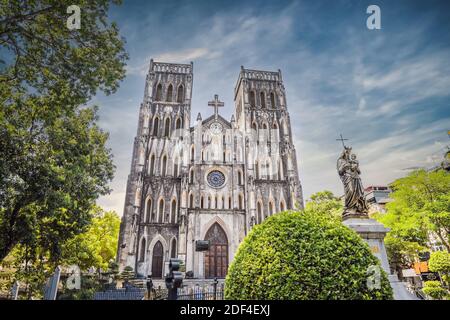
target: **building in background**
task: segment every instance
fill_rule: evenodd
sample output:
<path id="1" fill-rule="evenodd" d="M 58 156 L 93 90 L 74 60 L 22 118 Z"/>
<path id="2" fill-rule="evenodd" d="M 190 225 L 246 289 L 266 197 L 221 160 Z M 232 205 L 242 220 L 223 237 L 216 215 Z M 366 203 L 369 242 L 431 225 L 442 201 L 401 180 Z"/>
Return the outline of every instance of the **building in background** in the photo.
<path id="1" fill-rule="evenodd" d="M 388 197 L 392 191 L 388 186 L 380 186 L 373 185 L 366 187 L 364 191 L 369 208 L 369 215 L 376 212 L 385 213 L 386 211 L 386 204 L 392 200 Z"/>

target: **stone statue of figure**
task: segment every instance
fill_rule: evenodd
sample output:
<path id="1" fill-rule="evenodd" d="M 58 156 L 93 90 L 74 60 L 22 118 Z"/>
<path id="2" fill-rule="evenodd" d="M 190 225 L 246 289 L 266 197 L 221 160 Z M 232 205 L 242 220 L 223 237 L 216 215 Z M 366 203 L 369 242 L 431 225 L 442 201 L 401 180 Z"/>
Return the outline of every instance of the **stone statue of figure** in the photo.
<path id="1" fill-rule="evenodd" d="M 356 158 L 356 155 L 351 153 L 352 149 L 353 148 L 344 146 L 344 149 L 337 161 L 337 168 L 341 181 L 343 182 L 345 194 L 345 205 L 343 214 L 343 218 L 368 218 L 368 207 L 365 199 L 364 190 L 360 176 L 359 162 Z"/>

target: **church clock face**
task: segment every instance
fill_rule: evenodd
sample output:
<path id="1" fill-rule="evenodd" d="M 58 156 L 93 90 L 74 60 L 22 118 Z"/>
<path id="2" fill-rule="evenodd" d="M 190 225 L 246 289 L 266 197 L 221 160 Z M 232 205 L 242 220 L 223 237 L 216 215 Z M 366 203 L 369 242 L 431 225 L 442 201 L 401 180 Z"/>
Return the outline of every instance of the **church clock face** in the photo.
<path id="1" fill-rule="evenodd" d="M 207 181 L 210 186 L 214 188 L 218 188 L 222 187 L 225 183 L 225 176 L 222 172 L 217 170 L 212 170 L 214 171 L 209 172 L 207 176 Z"/>
<path id="2" fill-rule="evenodd" d="M 213 134 L 219 134 L 221 133 L 223 128 L 221 124 L 217 122 L 215 122 L 210 125 L 210 129 Z"/>

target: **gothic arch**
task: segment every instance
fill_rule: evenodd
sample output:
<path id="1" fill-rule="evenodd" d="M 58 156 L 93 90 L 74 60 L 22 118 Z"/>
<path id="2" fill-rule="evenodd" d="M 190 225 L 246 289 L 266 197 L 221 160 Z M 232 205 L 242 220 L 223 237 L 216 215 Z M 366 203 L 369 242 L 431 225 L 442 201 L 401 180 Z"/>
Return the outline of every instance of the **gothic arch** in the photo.
<path id="1" fill-rule="evenodd" d="M 146 257 L 146 238 L 144 237 L 142 237 L 140 241 L 140 245 L 139 252 L 138 261 L 140 262 L 144 262 Z"/>
<path id="2" fill-rule="evenodd" d="M 209 250 L 205 252 L 204 259 L 204 268 L 205 278 L 225 278 L 227 271 L 228 267 L 229 253 L 229 238 L 225 230 L 220 224 L 216 222 L 210 226 L 207 230 L 205 234 L 204 239 L 210 242 Z"/>
<path id="3" fill-rule="evenodd" d="M 152 153 L 149 158 L 148 171 L 149 176 L 154 175 L 155 169 L 155 155 L 156 154 Z"/>
<path id="4" fill-rule="evenodd" d="M 194 195 L 191 191 L 190 193 L 189 198 L 189 208 L 194 208 Z"/>
<path id="5" fill-rule="evenodd" d="M 159 126 L 159 116 L 155 115 L 153 122 L 153 136 L 158 136 Z"/>
<path id="6" fill-rule="evenodd" d="M 282 200 L 280 200 L 280 212 L 285 211 L 287 209 L 286 206 L 285 202 L 282 198 Z"/>
<path id="7" fill-rule="evenodd" d="M 179 175 L 179 160 L 178 156 L 176 156 L 173 162 L 173 175 L 174 177 L 178 177 Z"/>
<path id="8" fill-rule="evenodd" d="M 176 124 L 175 127 L 175 129 L 179 130 L 180 128 L 181 130 L 181 118 L 179 117 L 177 117 L 175 124 Z"/>
<path id="9" fill-rule="evenodd" d="M 184 99 L 184 88 L 183 84 L 181 84 L 178 86 L 177 93 L 177 102 L 179 103 L 183 103 Z"/>
<path id="10" fill-rule="evenodd" d="M 251 107 L 254 108 L 256 107 L 256 95 L 254 90 L 251 90 L 249 93 L 249 102 Z"/>
<path id="11" fill-rule="evenodd" d="M 168 102 L 172 102 L 173 96 L 173 85 L 171 84 L 169 84 L 167 91 L 166 101 Z"/>
<path id="12" fill-rule="evenodd" d="M 269 210 L 268 216 L 272 216 L 275 212 L 275 208 L 273 200 L 271 200 L 273 199 L 269 200 L 268 207 L 268 212 Z"/>
<path id="13" fill-rule="evenodd" d="M 205 239 L 206 234 L 211 227 L 216 223 L 223 229 L 227 237 L 228 241 L 228 244 L 229 248 L 231 244 L 230 241 L 230 235 L 232 234 L 230 230 L 226 224 L 219 216 L 215 216 L 204 225 L 202 230 L 200 239 Z"/>
<path id="14" fill-rule="evenodd" d="M 270 94 L 270 98 L 271 104 L 272 109 L 276 109 L 277 108 L 276 99 L 276 93 L 273 92 L 273 90 Z"/>
<path id="15" fill-rule="evenodd" d="M 165 153 L 161 159 L 160 174 L 160 175 L 164 177 L 166 175 L 167 171 L 167 156 Z"/>
<path id="16" fill-rule="evenodd" d="M 264 91 L 261 91 L 260 94 L 260 100 L 261 108 L 265 109 L 266 107 L 266 95 Z"/>
<path id="17" fill-rule="evenodd" d="M 160 83 L 158 83 L 156 89 L 155 101 L 162 101 L 162 84 Z"/>
<path id="18" fill-rule="evenodd" d="M 171 201 L 170 214 L 170 222 L 173 223 L 177 223 L 177 201 L 176 197 L 173 197 Z"/>
<path id="19" fill-rule="evenodd" d="M 238 198 L 238 209 L 240 210 L 244 210 L 244 197 L 242 193 L 239 193 Z"/>
<path id="20" fill-rule="evenodd" d="M 170 258 L 177 258 L 177 240 L 175 236 L 171 238 L 170 245 Z"/>
<path id="21" fill-rule="evenodd" d="M 262 222 L 264 217 L 263 212 L 264 212 L 263 207 L 263 205 L 262 200 L 258 200 L 257 203 L 257 212 L 256 223 L 258 224 Z"/>
<path id="22" fill-rule="evenodd" d="M 164 123 L 164 137 L 170 137 L 171 121 L 170 117 L 166 117 Z"/>
<path id="23" fill-rule="evenodd" d="M 152 240 L 148 246 L 147 253 L 148 251 L 148 267 L 147 274 L 149 274 L 152 272 L 153 260 L 154 256 L 153 251 L 155 247 L 155 246 L 159 241 L 162 246 L 162 253 L 163 251 L 162 262 L 161 274 L 163 277 L 164 273 L 164 266 L 166 258 L 166 254 L 168 251 L 168 247 L 169 247 L 165 239 L 159 234 L 157 234 Z"/>
<path id="24" fill-rule="evenodd" d="M 144 221 L 147 222 L 152 222 L 153 218 L 152 213 L 153 213 L 152 206 L 152 201 L 151 196 L 148 196 L 145 203 L 145 217 Z"/>
<path id="25" fill-rule="evenodd" d="M 162 196 L 158 199 L 157 216 L 157 222 L 160 223 L 164 222 L 165 203 L 164 199 Z"/>

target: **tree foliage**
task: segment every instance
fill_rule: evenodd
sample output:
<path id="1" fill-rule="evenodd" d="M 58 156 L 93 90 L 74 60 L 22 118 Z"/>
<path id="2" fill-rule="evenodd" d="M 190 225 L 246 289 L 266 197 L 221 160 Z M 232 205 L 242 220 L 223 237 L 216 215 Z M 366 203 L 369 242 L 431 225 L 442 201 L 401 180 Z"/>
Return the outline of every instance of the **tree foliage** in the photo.
<path id="1" fill-rule="evenodd" d="M 430 271 L 440 273 L 440 274 L 447 285 L 447 287 L 449 287 L 450 273 L 450 254 L 449 252 L 441 251 L 435 251 L 437 252 L 432 252 L 430 258 L 429 263 L 428 263 Z"/>
<path id="2" fill-rule="evenodd" d="M 324 190 L 311 195 L 310 199 L 306 202 L 305 211 L 310 212 L 316 214 L 321 214 L 335 218 L 341 219 L 343 210 L 343 204 L 341 200 L 337 197 L 330 191 Z"/>
<path id="3" fill-rule="evenodd" d="M 385 238 L 385 242 L 390 260 L 397 264 L 397 269 L 408 267 L 415 259 L 419 251 L 426 250 L 430 235 L 434 235 L 449 251 L 450 219 L 450 175 L 443 170 L 428 172 L 421 170 L 410 173 L 408 176 L 397 180 L 391 185 L 393 192 L 390 197 L 394 200 L 387 204 L 387 213 L 373 216 L 391 230 Z"/>
<path id="4" fill-rule="evenodd" d="M 94 217 L 87 231 L 67 241 L 62 250 L 62 262 L 67 265 L 75 264 L 82 270 L 87 270 L 92 267 L 99 269 L 107 270 L 111 261 L 115 259 L 118 241 L 120 222 L 119 216 L 114 212 L 105 212 L 98 207 L 94 212 Z"/>
<path id="5" fill-rule="evenodd" d="M 77 1 L 81 9 L 81 30 L 70 30 L 65 26 L 68 15 L 65 11 L 72 1 L 15 1 L 0 2 L 0 50 L 2 58 L 0 62 L 0 204 L 0 262 L 17 244 L 27 249 L 26 258 L 40 259 L 50 253 L 46 258 L 56 263 L 61 257 L 61 247 L 63 243 L 85 229 L 91 218 L 90 213 L 97 197 L 109 192 L 108 183 L 113 176 L 112 154 L 106 146 L 107 135 L 97 125 L 97 108 L 81 108 L 99 89 L 108 94 L 114 92 L 125 75 L 125 61 L 127 57 L 116 24 L 107 22 L 107 12 L 110 0 Z"/>
<path id="6" fill-rule="evenodd" d="M 440 300 L 448 296 L 448 291 L 442 287 L 440 282 L 438 281 L 426 281 L 422 290 L 427 295 L 434 299 Z"/>
<path id="7" fill-rule="evenodd" d="M 229 268 L 225 285 L 225 299 L 291 299 L 295 300 L 320 299 L 392 299 L 392 291 L 386 274 L 381 269 L 380 287 L 369 289 L 367 281 L 370 275 L 369 266 L 380 266 L 379 260 L 373 256 L 367 244 L 353 231 L 343 225 L 336 219 L 331 219 L 325 215 L 315 215 L 309 212 L 297 212 L 287 211 L 272 216 L 253 228 L 240 245 L 232 263 Z"/>

